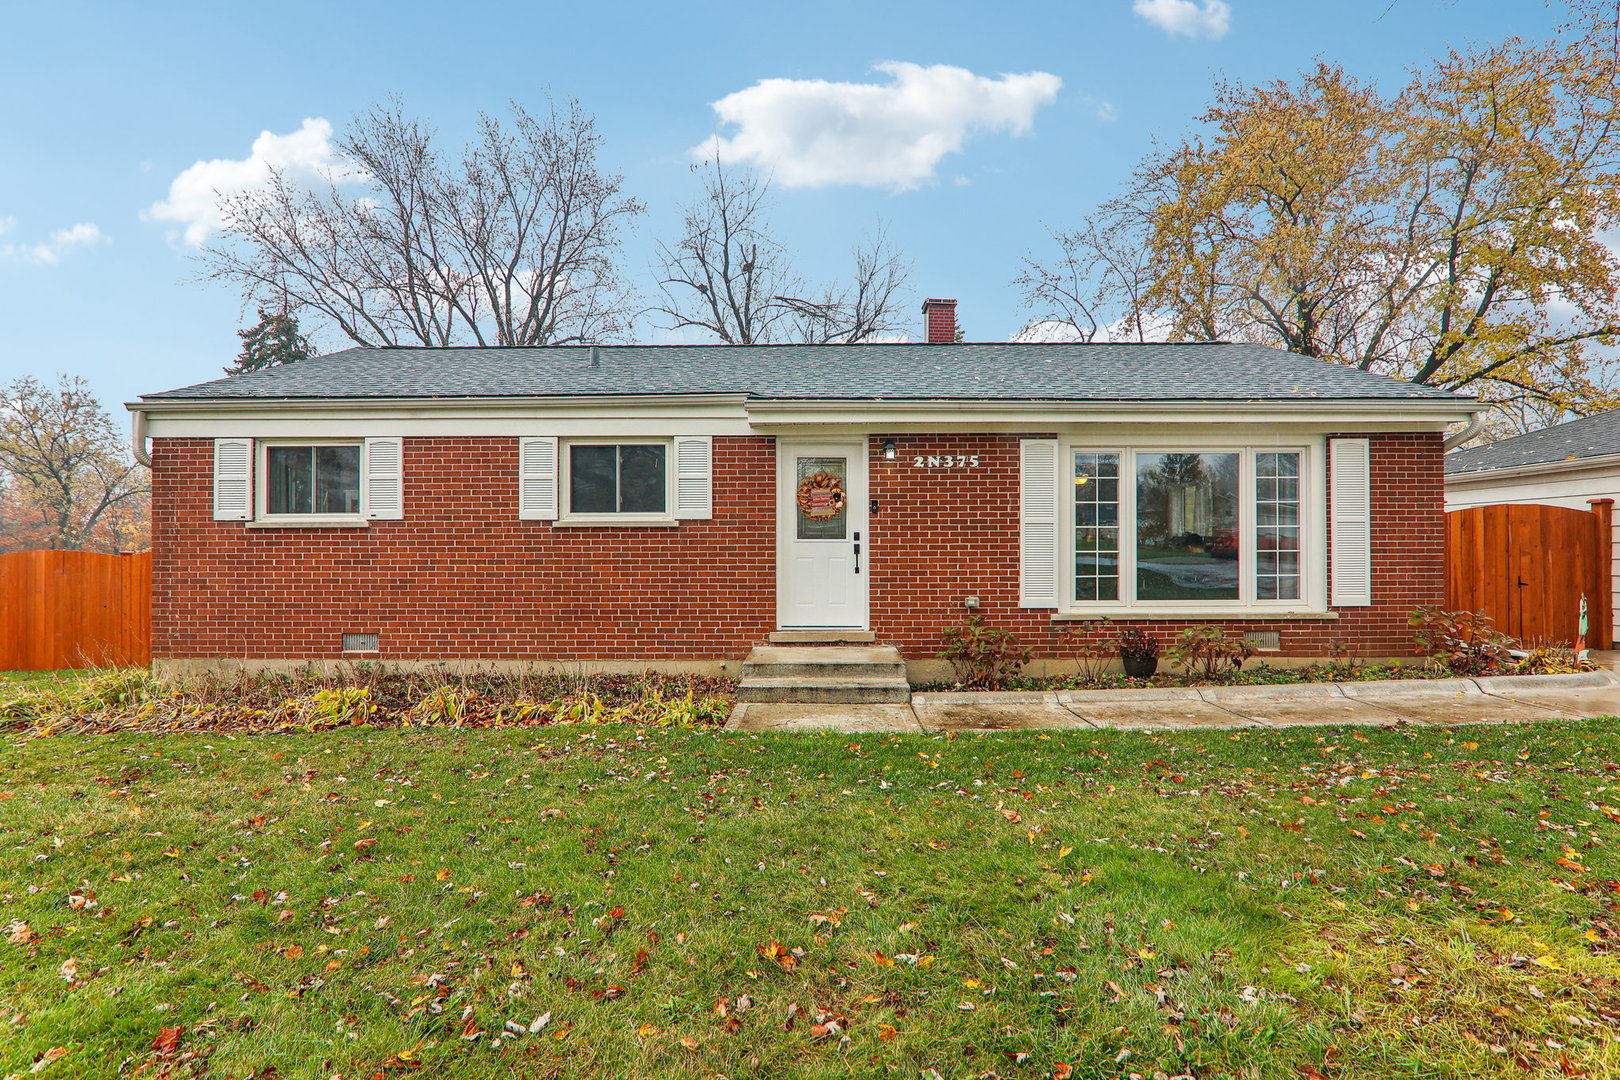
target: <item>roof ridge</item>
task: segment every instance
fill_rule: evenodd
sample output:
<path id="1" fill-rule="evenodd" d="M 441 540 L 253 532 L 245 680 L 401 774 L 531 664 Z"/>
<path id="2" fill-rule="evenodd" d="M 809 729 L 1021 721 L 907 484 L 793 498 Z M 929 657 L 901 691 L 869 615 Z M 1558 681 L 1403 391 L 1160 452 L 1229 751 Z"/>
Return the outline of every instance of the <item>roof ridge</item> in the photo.
<path id="1" fill-rule="evenodd" d="M 1251 344 L 1220 339 L 1205 341 L 1052 342 L 984 341 L 933 343 L 918 341 L 895 341 L 840 343 L 807 343 L 777 342 L 740 344 L 719 342 L 707 343 L 617 343 L 518 345 L 356 345 L 322 356 L 330 356 L 358 350 L 447 352 L 452 351 L 531 351 L 598 348 L 663 350 L 668 349 L 833 349 L 898 347 L 940 349 L 985 346 L 1008 346 L 1022 348 L 1093 347 L 1126 348 L 1206 347 L 1213 345 L 1246 345 Z M 1330 363 L 1334 361 L 1281 350 L 1274 350 L 1296 357 Z"/>

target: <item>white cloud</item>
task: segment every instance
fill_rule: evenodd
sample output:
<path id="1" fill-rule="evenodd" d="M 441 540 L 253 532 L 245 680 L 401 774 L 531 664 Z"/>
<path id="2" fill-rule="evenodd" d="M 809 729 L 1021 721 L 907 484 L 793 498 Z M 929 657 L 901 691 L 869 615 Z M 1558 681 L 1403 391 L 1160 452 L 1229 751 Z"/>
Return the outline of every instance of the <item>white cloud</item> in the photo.
<path id="1" fill-rule="evenodd" d="M 1133 7 L 1134 13 L 1154 24 L 1173 36 L 1202 37 L 1217 41 L 1230 31 L 1231 8 L 1224 0 L 1134 0 Z"/>
<path id="2" fill-rule="evenodd" d="M 1105 122 L 1115 122 L 1118 118 L 1118 112 L 1115 105 L 1108 101 L 1094 97 L 1086 96 L 1081 99 L 1086 105 L 1092 109 L 1095 116 L 1098 120 Z"/>
<path id="3" fill-rule="evenodd" d="M 1082 342 L 1086 339 L 1073 324 L 1058 320 L 1039 320 L 1027 324 L 1012 334 L 1008 340 L 1019 343 L 1059 343 Z"/>
<path id="4" fill-rule="evenodd" d="M 931 179 L 939 162 L 948 154 L 960 153 L 970 133 L 1006 131 L 1018 136 L 1030 131 L 1036 110 L 1054 101 L 1063 82 L 1055 75 L 1039 72 L 985 77 L 948 65 L 923 66 L 907 62 L 884 62 L 873 69 L 891 77 L 888 84 L 769 78 L 711 104 L 721 124 L 737 128 L 731 137 L 715 136 L 692 151 L 697 157 L 761 166 L 787 187 L 821 187 L 845 184 L 909 190 Z"/>
<path id="5" fill-rule="evenodd" d="M 1137 326 L 1127 318 L 1123 317 L 1099 327 L 1091 340 L 1097 343 L 1128 343 L 1140 340 L 1155 342 L 1176 340 L 1173 323 L 1166 317 L 1150 312 L 1143 318 L 1140 339 Z M 1026 343 L 1070 343 L 1085 342 L 1087 338 L 1080 328 L 1074 323 L 1058 319 L 1045 319 L 1029 322 L 1013 334 L 1009 341 Z"/>
<path id="6" fill-rule="evenodd" d="M 69 227 L 52 231 L 47 240 L 32 243 L 16 242 L 0 244 L 0 260 L 26 262 L 45 265 L 55 264 L 71 249 L 87 247 L 110 242 L 97 225 L 90 223 L 77 223 Z M 15 217 L 0 218 L 0 235 L 15 228 Z"/>
<path id="7" fill-rule="evenodd" d="M 220 205 L 222 196 L 230 196 L 265 185 L 273 170 L 283 173 L 293 184 L 323 183 L 328 179 L 344 180 L 360 178 L 337 154 L 331 144 L 332 125 L 324 118 L 306 118 L 299 129 L 281 136 L 267 130 L 260 133 L 246 158 L 198 161 L 180 173 L 170 184 L 168 197 L 150 206 L 142 215 L 148 220 L 183 223 L 185 241 L 193 246 L 200 246 L 211 232 L 225 225 Z"/>

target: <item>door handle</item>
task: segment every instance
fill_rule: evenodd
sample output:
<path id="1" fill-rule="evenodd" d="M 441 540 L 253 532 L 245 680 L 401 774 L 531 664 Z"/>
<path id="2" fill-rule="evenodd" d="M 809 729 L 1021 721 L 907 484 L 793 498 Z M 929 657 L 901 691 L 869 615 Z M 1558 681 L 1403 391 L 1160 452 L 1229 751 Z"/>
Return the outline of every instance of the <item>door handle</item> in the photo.
<path id="1" fill-rule="evenodd" d="M 856 530 L 853 534 L 854 573 L 860 574 L 860 555 L 861 551 L 860 538 L 860 532 Z"/>
<path id="2" fill-rule="evenodd" d="M 1520 578 L 1517 581 L 1517 587 L 1525 587 L 1529 584 Z"/>

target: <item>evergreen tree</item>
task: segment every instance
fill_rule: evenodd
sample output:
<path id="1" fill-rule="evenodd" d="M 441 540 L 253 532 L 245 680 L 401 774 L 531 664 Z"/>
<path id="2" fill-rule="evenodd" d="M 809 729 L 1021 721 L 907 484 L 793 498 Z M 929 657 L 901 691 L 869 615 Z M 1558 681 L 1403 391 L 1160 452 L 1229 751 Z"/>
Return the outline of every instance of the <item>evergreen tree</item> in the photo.
<path id="1" fill-rule="evenodd" d="M 243 349 L 235 364 L 223 369 L 227 375 L 236 375 L 308 359 L 313 353 L 312 346 L 300 331 L 296 316 L 285 310 L 275 312 L 259 309 L 259 324 L 237 333 L 243 343 Z"/>

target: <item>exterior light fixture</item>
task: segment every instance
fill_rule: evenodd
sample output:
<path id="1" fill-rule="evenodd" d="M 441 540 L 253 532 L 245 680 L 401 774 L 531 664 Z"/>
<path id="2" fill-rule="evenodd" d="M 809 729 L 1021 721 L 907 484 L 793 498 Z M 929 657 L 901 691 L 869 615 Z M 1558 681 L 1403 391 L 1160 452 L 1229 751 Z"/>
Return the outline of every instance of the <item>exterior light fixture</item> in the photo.
<path id="1" fill-rule="evenodd" d="M 981 605 L 981 598 L 976 595 L 970 595 L 963 598 L 962 604 L 967 610 L 974 611 L 978 610 Z"/>
<path id="2" fill-rule="evenodd" d="M 890 461 L 895 460 L 897 451 L 896 442 L 892 439 L 888 439 L 884 441 L 882 449 L 884 459 Z"/>

